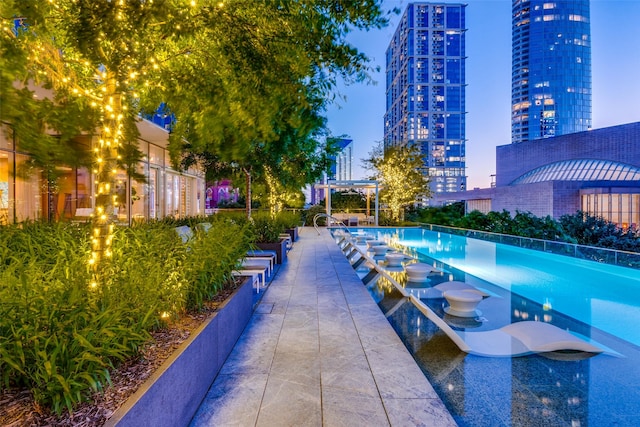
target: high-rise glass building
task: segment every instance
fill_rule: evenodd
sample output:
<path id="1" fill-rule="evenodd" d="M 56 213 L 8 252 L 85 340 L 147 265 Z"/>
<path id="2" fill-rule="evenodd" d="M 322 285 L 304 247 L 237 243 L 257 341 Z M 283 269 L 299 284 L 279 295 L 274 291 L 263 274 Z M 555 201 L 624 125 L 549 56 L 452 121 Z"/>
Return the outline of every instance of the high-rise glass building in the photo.
<path id="1" fill-rule="evenodd" d="M 432 193 L 444 193 L 460 191 L 466 189 L 465 162 L 465 5 L 450 3 L 429 3 L 418 2 L 408 4 L 386 52 L 386 107 L 384 135 L 385 147 L 417 143 L 425 157 L 425 172 L 430 176 Z"/>
<path id="2" fill-rule="evenodd" d="M 332 164 L 331 169 L 333 177 L 328 179 L 335 179 L 339 181 L 352 180 L 352 170 L 353 148 L 353 140 L 342 138 L 336 141 L 339 148 L 340 146 L 340 152 L 335 157 L 335 163 Z"/>
<path id="3" fill-rule="evenodd" d="M 512 0 L 512 142 L 516 143 L 589 130 L 592 124 L 591 107 L 591 49 L 589 0 Z"/>
<path id="4" fill-rule="evenodd" d="M 333 141 L 340 151 L 334 156 L 330 156 L 330 168 L 316 184 L 319 184 L 317 188 L 313 185 L 311 186 L 310 199 L 311 204 L 317 204 L 326 197 L 326 189 L 321 186 L 326 185 L 328 180 L 347 181 L 352 180 L 353 139 L 338 138 Z"/>

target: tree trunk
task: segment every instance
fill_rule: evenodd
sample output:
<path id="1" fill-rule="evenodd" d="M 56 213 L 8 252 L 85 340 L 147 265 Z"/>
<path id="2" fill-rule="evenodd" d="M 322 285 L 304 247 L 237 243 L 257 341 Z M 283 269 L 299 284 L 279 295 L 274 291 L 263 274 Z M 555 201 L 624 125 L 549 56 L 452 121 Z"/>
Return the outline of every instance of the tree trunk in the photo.
<path id="1" fill-rule="evenodd" d="M 243 168 L 244 174 L 245 172 L 246 195 L 245 199 L 246 213 L 248 219 L 252 218 L 251 217 L 251 173 L 249 169 Z"/>
<path id="2" fill-rule="evenodd" d="M 118 86 L 116 77 L 105 70 L 104 75 L 105 90 L 101 107 L 102 125 L 99 139 L 94 148 L 96 191 L 94 218 L 94 226 L 92 238 L 93 250 L 91 262 L 96 271 L 102 259 L 111 255 L 111 243 L 113 232 L 113 226 L 116 216 L 115 208 L 122 202 L 117 199 L 116 185 L 118 150 L 122 137 L 122 94 Z"/>

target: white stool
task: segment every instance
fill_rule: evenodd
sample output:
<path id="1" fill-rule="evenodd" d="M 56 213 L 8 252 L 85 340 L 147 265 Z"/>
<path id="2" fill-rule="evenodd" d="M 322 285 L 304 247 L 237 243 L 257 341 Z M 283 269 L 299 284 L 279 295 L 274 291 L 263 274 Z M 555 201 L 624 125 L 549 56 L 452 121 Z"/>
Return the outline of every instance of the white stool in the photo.
<path id="1" fill-rule="evenodd" d="M 476 292 L 467 290 L 448 290 L 443 293 L 444 298 L 446 299 L 450 306 L 444 311 L 452 315 L 462 317 L 475 317 L 477 314 L 476 307 L 483 299 L 482 295 Z"/>

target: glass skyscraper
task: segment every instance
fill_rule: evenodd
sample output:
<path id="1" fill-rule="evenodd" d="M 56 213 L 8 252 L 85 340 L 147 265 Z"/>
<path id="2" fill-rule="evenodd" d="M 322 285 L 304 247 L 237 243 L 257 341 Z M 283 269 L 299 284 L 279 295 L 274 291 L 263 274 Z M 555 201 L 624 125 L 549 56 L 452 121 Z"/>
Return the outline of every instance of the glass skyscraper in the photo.
<path id="1" fill-rule="evenodd" d="M 385 147 L 408 144 L 418 144 L 425 157 L 425 172 L 430 176 L 432 193 L 454 192 L 466 189 L 465 162 L 465 4 L 416 2 L 408 4 L 386 52 L 386 107 L 384 135 Z"/>
<path id="2" fill-rule="evenodd" d="M 591 49 L 589 0 L 512 0 L 512 142 L 516 143 L 584 131 L 591 129 Z"/>

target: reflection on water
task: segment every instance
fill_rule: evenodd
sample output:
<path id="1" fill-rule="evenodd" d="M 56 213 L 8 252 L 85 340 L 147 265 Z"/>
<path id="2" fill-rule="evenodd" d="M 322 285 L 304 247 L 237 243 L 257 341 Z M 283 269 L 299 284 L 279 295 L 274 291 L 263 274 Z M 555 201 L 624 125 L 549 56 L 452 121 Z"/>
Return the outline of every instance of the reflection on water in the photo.
<path id="1" fill-rule="evenodd" d="M 422 300 L 454 329 L 475 331 L 496 329 L 507 324 L 524 320 L 544 321 L 589 337 L 621 354 L 623 357 L 577 352 L 557 352 L 519 357 L 481 357 L 464 353 L 435 325 L 410 304 L 384 277 L 367 284 L 368 289 L 460 426 L 640 426 L 640 348 L 632 344 L 563 314 L 555 309 L 555 301 L 548 299 L 537 302 L 495 285 L 448 264 L 411 252 L 416 259 L 436 266 L 441 272 L 429 276 L 429 280 L 422 283 L 411 283 L 406 280 L 406 273 L 400 270 L 390 271 L 391 276 L 416 296 L 436 284 L 451 280 L 463 281 L 486 291 L 490 296 L 478 304 L 483 316 L 464 318 L 447 315 L 444 311 L 447 302 L 441 297 Z M 636 328 L 637 324 L 628 324 L 628 328 Z M 377 262 L 384 263 L 383 258 L 377 258 Z M 366 267 L 357 272 L 362 275 Z"/>

